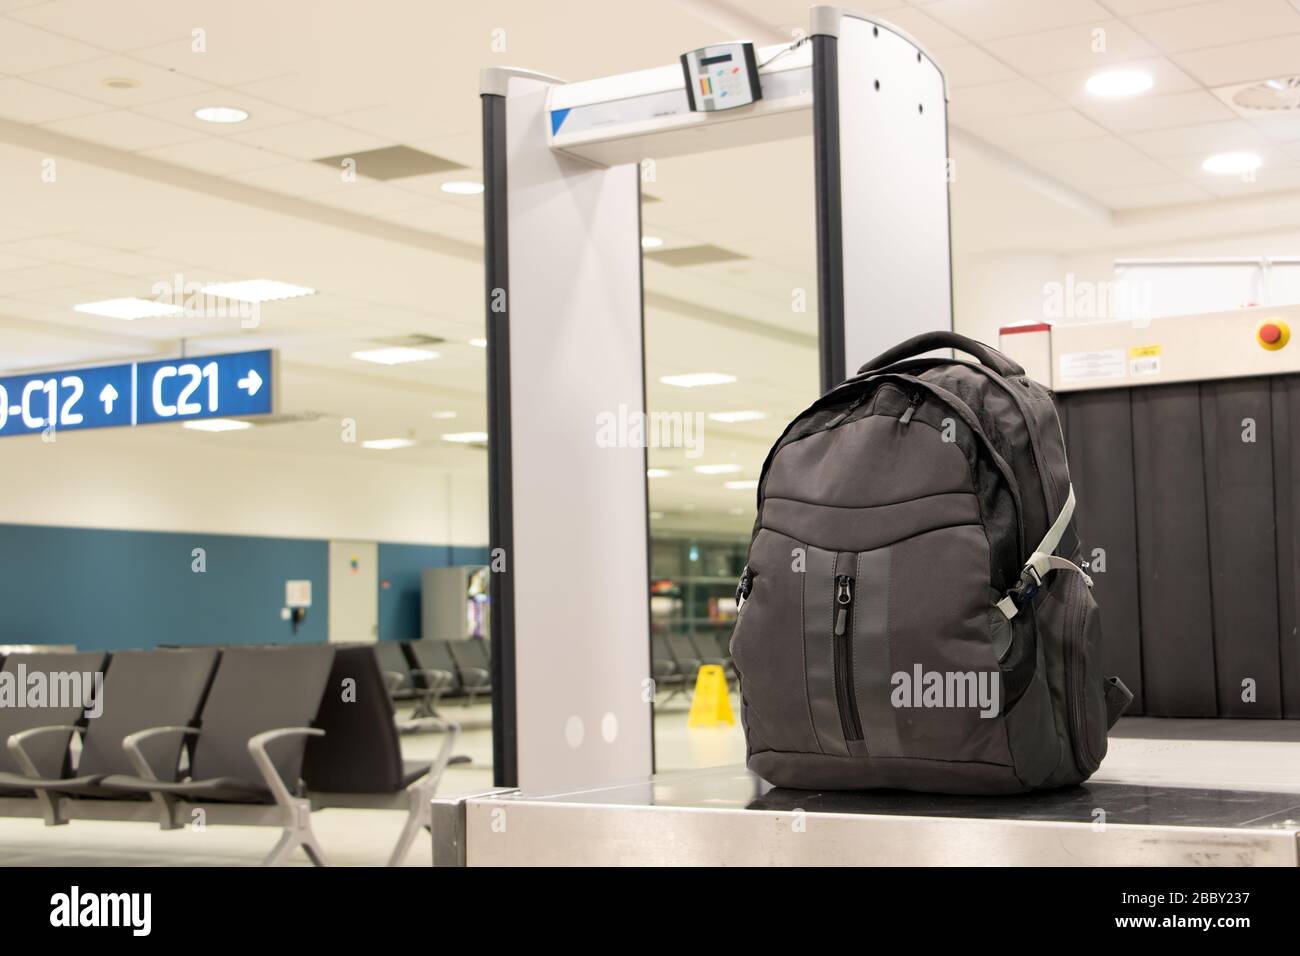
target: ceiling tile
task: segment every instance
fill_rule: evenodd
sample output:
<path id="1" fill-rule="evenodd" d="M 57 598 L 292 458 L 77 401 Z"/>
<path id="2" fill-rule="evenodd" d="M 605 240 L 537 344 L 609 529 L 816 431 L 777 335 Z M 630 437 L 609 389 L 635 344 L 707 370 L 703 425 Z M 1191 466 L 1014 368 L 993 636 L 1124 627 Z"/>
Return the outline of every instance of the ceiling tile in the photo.
<path id="1" fill-rule="evenodd" d="M 1146 185 L 1098 191 L 1095 195 L 1103 204 L 1112 209 L 1130 209 L 1206 201 L 1214 198 L 1211 193 L 1190 183 L 1181 182 L 1156 185 Z"/>
<path id="2" fill-rule="evenodd" d="M 195 0 L 171 0 L 161 5 L 155 0 L 113 0 L 112 4 L 98 0 L 46 0 L 37 4 L 29 4 L 9 14 L 14 19 L 111 50 L 119 51 L 148 46 L 184 37 L 188 40 L 192 29 L 205 19 Z"/>
<path id="3" fill-rule="evenodd" d="M 1251 148 L 1268 144 L 1267 140 L 1259 130 L 1244 121 L 1233 120 L 1133 133 L 1128 136 L 1129 142 L 1152 157 L 1167 159 L 1195 154 L 1208 155 L 1212 153 Z"/>
<path id="4" fill-rule="evenodd" d="M 988 120 L 969 128 L 979 137 L 1004 149 L 1014 151 L 1026 146 L 1054 142 L 1067 142 L 1107 136 L 1107 131 L 1072 109 L 1045 112 Z"/>
<path id="5" fill-rule="evenodd" d="M 142 152 L 139 155 L 214 174 L 221 175 L 284 164 L 286 157 L 273 152 L 213 137 Z"/>
<path id="6" fill-rule="evenodd" d="M 1050 143 L 1026 147 L 1022 153 L 1027 160 L 1046 172 L 1071 182 L 1115 187 L 1172 181 L 1177 178 L 1173 171 L 1150 159 L 1133 146 L 1114 136 L 1066 143 Z"/>
<path id="7" fill-rule="evenodd" d="M 120 253 L 107 256 L 82 260 L 80 264 L 87 267 L 122 276 L 139 277 L 168 277 L 185 271 L 183 264 L 172 260 L 154 256 L 125 253 Z"/>
<path id="8" fill-rule="evenodd" d="M 1250 174 L 1226 176 L 1204 172 L 1202 165 L 1205 158 L 1212 150 L 1194 152 L 1164 159 L 1165 165 L 1189 179 L 1207 187 L 1225 180 L 1265 183 L 1274 178 L 1278 172 L 1299 167 L 1300 162 L 1284 148 L 1273 146 L 1257 146 L 1249 150 L 1259 155 L 1262 161 L 1261 167 Z"/>
<path id="9" fill-rule="evenodd" d="M 1211 94 L 1202 90 L 1160 96 L 1131 98 L 1119 100 L 1095 100 L 1082 108 L 1086 114 L 1110 130 L 1125 133 L 1231 120 L 1235 117 L 1232 110 Z"/>
<path id="10" fill-rule="evenodd" d="M 953 89 L 1015 79 L 1017 76 L 1015 72 L 975 45 L 945 48 L 936 60 L 943 72 L 949 89 Z"/>
<path id="11" fill-rule="evenodd" d="M 17 75 L 100 57 L 107 52 L 102 49 L 0 16 L 0 50 L 4 50 L 3 67 L 4 72 Z"/>
<path id="12" fill-rule="evenodd" d="M 132 152 L 202 139 L 202 133 L 123 109 L 44 124 L 46 128 L 69 136 L 122 150 Z"/>
<path id="13" fill-rule="evenodd" d="M 1191 6 L 1206 2 L 1206 0 L 1105 0 L 1107 8 L 1116 16 L 1127 18 L 1139 14 L 1162 10 Z"/>
<path id="14" fill-rule="evenodd" d="M 1129 23 L 1145 37 L 1167 52 L 1177 52 L 1300 33 L 1300 12 L 1285 0 L 1219 0 L 1189 8 L 1169 10 L 1131 17 Z"/>
<path id="15" fill-rule="evenodd" d="M 108 107 L 100 103 L 67 94 L 22 79 L 10 77 L 0 79 L 0 117 L 22 123 L 34 124 L 108 111 Z"/>
<path id="16" fill-rule="evenodd" d="M 967 37 L 979 41 L 1002 37 L 1032 33 L 1069 25 L 1098 23 L 1108 18 L 1107 10 L 1092 0 L 1052 0 L 1046 3 L 1039 0 L 942 0 L 924 7 L 925 12 Z"/>
<path id="17" fill-rule="evenodd" d="M 0 252 L 32 257 L 47 262 L 68 262 L 104 256 L 106 250 L 96 245 L 57 236 L 47 236 L 16 240 L 0 244 Z"/>
<path id="18" fill-rule="evenodd" d="M 349 127 L 361 130 L 383 138 L 388 142 L 413 144 L 445 133 L 434 116 L 424 109 L 420 101 L 398 100 L 390 103 L 353 111 L 331 114 L 329 118 Z"/>
<path id="19" fill-rule="evenodd" d="M 307 118 L 298 113 L 243 93 L 226 90 L 220 90 L 186 96 L 157 103 L 142 105 L 135 111 L 217 137 L 232 137 L 257 130 L 299 121 Z M 213 123 L 198 119 L 194 114 L 197 109 L 209 106 L 222 106 L 239 108 L 249 113 L 248 119 L 238 123 L 227 124 Z"/>
<path id="20" fill-rule="evenodd" d="M 950 118 L 957 123 L 976 120 L 1059 109 L 1065 105 L 1062 101 L 1032 81 L 1018 79 L 1011 81 L 987 84 L 953 91 L 950 97 Z"/>
<path id="21" fill-rule="evenodd" d="M 894 10 L 880 18 L 885 21 L 900 28 L 931 53 L 950 47 L 962 45 L 968 41 L 917 8 L 906 7 Z"/>
<path id="22" fill-rule="evenodd" d="M 1154 56 L 1158 51 L 1131 28 L 1119 20 L 1090 22 L 1057 30 L 996 40 L 984 44 L 988 51 L 1012 67 L 1029 76 L 1037 76 L 1069 70 L 1110 68 L 1127 61 Z"/>
<path id="23" fill-rule="evenodd" d="M 274 38 L 262 35 L 262 30 L 250 30 L 234 37 L 234 42 L 222 42 L 223 34 L 208 35 L 204 51 L 196 51 L 194 41 L 188 32 L 181 38 L 131 51 L 133 57 L 223 86 L 235 86 L 283 73 L 285 68 L 272 45 Z M 226 40 L 230 40 L 230 34 L 224 34 Z"/>
<path id="24" fill-rule="evenodd" d="M 22 256 L 10 255 L 0 250 L 0 271 L 5 271 L 26 268 L 45 264 L 40 260 Z"/>
<path id="25" fill-rule="evenodd" d="M 374 149 L 388 145 L 387 141 L 378 138 L 370 134 L 319 119 L 309 119 L 245 133 L 237 133 L 231 138 L 247 144 L 271 149 L 295 158 L 309 160 L 324 156 Z"/>
<path id="26" fill-rule="evenodd" d="M 313 195 L 312 201 L 371 216 L 385 216 L 417 208 L 432 203 L 430 199 L 386 185 L 367 185 L 359 182 L 334 191 Z"/>
<path id="27" fill-rule="evenodd" d="M 1266 115 L 1248 118 L 1248 122 L 1272 142 L 1289 144 L 1300 140 L 1300 115 L 1290 113 L 1279 115 Z"/>
<path id="28" fill-rule="evenodd" d="M 124 56 L 109 56 L 27 74 L 27 78 L 42 85 L 118 107 L 129 107 L 196 94 L 213 89 L 208 83 Z M 104 84 L 107 79 L 133 79 L 138 85 L 128 88 L 118 88 Z"/>
<path id="29" fill-rule="evenodd" d="M 1206 85 L 1211 87 L 1293 75 L 1300 69 L 1300 35 L 1290 35 L 1170 55 L 1174 62 Z"/>
<path id="30" fill-rule="evenodd" d="M 345 184 L 341 176 L 341 170 L 326 169 L 313 162 L 297 162 L 288 164 L 231 174 L 229 178 L 257 187 L 292 196 L 306 196 L 340 189 Z"/>

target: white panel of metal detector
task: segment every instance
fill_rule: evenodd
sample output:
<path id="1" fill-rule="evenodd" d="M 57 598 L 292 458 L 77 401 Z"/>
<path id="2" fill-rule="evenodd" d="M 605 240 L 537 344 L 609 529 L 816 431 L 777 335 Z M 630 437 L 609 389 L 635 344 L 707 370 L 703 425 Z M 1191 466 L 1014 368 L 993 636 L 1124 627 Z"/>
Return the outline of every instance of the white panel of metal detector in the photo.
<path id="1" fill-rule="evenodd" d="M 881 24 L 846 14 L 842 17 L 837 45 L 845 319 L 846 370 L 851 375 L 863 363 L 893 345 L 922 331 L 952 328 L 945 81 L 938 67 L 908 39 Z"/>
<path id="2" fill-rule="evenodd" d="M 508 555 L 514 577 L 518 783 L 524 791 L 582 787 L 646 774 L 651 766 L 650 709 L 642 693 L 649 667 L 649 632 L 645 448 L 599 439 L 602 416 L 632 416 L 644 413 L 638 169 L 634 164 L 601 169 L 549 149 L 545 88 L 507 97 L 509 297 L 513 523 L 513 553 Z"/>

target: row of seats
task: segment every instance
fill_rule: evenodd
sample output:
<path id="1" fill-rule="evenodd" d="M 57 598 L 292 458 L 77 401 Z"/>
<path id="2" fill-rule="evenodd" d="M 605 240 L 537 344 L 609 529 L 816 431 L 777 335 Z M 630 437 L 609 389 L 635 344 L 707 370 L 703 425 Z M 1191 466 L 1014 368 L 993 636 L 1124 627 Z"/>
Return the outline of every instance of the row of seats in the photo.
<path id="1" fill-rule="evenodd" d="M 53 688 L 56 675 L 103 672 L 102 698 L 87 711 L 82 702 L 48 701 L 46 706 L 0 708 L 0 816 L 43 816 L 48 826 L 76 819 L 152 820 L 166 830 L 186 826 L 201 808 L 204 824 L 281 826 L 280 840 L 263 863 L 282 864 L 299 845 L 318 866 L 326 859 L 311 829 L 311 810 L 329 806 L 406 809 L 407 823 L 388 863 L 400 863 L 421 828 L 430 828 L 430 801 L 449 761 L 459 727 L 434 717 L 398 726 L 375 645 L 315 645 L 170 648 L 143 651 L 11 654 L 0 668 L 18 688 L 20 675 L 44 674 Z M 402 760 L 398 732 L 415 727 L 446 734 L 437 756 L 428 763 L 409 763 Z M 73 734 L 81 736 L 80 754 L 74 765 Z"/>
<path id="2" fill-rule="evenodd" d="M 729 681 L 735 676 L 729 649 L 730 628 L 723 630 L 697 632 L 693 634 L 677 631 L 655 631 L 652 636 L 652 662 L 657 686 L 667 690 L 669 699 L 676 693 L 688 691 L 694 688 L 700 667 L 704 665 L 722 666 Z"/>
<path id="3" fill-rule="evenodd" d="M 479 697 L 491 693 L 491 663 L 489 641 L 472 638 L 465 640 L 424 639 L 410 642 L 388 640 L 377 642 L 375 648 L 389 684 L 390 692 L 395 700 L 417 700 L 414 717 L 437 716 L 437 703 L 444 698 L 461 698 L 467 706 Z"/>

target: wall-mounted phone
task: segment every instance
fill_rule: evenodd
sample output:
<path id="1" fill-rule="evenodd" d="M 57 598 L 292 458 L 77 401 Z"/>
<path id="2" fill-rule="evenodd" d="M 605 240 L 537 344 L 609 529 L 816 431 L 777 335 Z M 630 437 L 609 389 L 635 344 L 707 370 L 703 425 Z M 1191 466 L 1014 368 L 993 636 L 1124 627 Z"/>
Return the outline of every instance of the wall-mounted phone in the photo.
<path id="1" fill-rule="evenodd" d="M 307 610 L 312 604 L 312 582 L 308 580 L 288 580 L 285 584 L 285 606 L 281 611 L 281 619 L 290 621 L 293 633 L 297 633 L 300 625 L 305 619 Z"/>

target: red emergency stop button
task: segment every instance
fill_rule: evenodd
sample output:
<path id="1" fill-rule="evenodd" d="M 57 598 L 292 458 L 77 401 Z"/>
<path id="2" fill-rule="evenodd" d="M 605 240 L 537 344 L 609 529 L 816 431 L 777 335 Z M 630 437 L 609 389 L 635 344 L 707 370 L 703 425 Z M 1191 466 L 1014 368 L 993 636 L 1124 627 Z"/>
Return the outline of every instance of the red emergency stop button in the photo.
<path id="1" fill-rule="evenodd" d="M 1285 347 L 1289 341 L 1290 331 L 1286 323 L 1280 320 L 1270 320 L 1261 324 L 1257 330 L 1257 340 L 1261 347 L 1271 351 L 1275 351 Z"/>

